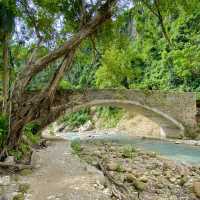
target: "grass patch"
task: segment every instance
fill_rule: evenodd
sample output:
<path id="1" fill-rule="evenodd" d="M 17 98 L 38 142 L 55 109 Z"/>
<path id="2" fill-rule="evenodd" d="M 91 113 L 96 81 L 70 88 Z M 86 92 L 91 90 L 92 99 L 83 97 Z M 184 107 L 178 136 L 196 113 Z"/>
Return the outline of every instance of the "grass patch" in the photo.
<path id="1" fill-rule="evenodd" d="M 32 174 L 32 170 L 30 169 L 24 169 L 20 171 L 20 175 L 23 176 L 27 176 L 31 174 Z"/>
<path id="2" fill-rule="evenodd" d="M 19 192 L 23 193 L 27 193 L 30 188 L 30 185 L 27 183 L 23 183 L 25 184 L 20 184 L 19 187 L 18 191 L 19 189 Z"/>
<path id="3" fill-rule="evenodd" d="M 71 147 L 73 150 L 75 154 L 79 154 L 83 149 L 83 147 L 81 147 L 81 144 L 79 140 L 75 140 L 71 142 Z"/>
<path id="4" fill-rule="evenodd" d="M 24 200 L 25 198 L 24 194 L 20 193 L 22 194 L 18 194 L 12 198 L 14 199 L 12 200 Z"/>
<path id="5" fill-rule="evenodd" d="M 120 173 L 120 172 L 124 172 L 124 169 L 122 165 L 118 163 L 117 166 L 116 171 Z"/>
<path id="6" fill-rule="evenodd" d="M 122 157 L 127 158 L 133 158 L 136 151 L 135 147 L 131 145 L 127 145 L 123 147 L 122 152 Z"/>

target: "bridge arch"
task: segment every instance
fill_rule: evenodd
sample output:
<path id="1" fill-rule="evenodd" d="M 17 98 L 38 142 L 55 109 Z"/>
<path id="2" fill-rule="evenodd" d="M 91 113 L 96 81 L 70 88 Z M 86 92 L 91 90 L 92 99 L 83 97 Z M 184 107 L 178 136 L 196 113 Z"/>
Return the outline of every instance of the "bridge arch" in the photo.
<path id="1" fill-rule="evenodd" d="M 148 118 L 160 126 L 160 136 L 164 138 L 167 137 L 172 138 L 176 138 L 183 137 L 185 130 L 185 129 L 182 123 L 181 123 L 171 116 L 156 108 L 148 106 L 149 105 L 143 105 L 139 102 L 129 100 L 109 99 L 102 99 L 98 100 L 94 100 L 86 102 L 84 102 L 84 104 L 68 107 L 65 112 L 66 113 L 76 112 L 83 108 L 95 106 L 111 106 L 116 107 L 123 108 L 129 112 L 133 112 L 139 114 L 140 114 Z"/>

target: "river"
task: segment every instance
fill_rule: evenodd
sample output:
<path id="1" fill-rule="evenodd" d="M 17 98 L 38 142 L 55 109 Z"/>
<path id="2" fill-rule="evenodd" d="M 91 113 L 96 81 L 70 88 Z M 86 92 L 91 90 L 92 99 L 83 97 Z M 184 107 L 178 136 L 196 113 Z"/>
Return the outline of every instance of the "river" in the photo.
<path id="1" fill-rule="evenodd" d="M 109 132 L 109 133 L 105 132 L 101 131 L 103 132 L 88 132 L 84 133 L 72 132 L 63 133 L 60 136 L 66 139 L 71 140 L 91 141 L 98 140 L 106 141 L 115 142 L 122 144 L 130 144 L 135 146 L 136 147 L 146 151 L 156 152 L 156 153 L 169 159 L 175 160 L 175 161 L 187 164 L 196 165 L 200 165 L 200 147 L 198 147 L 186 144 L 175 144 L 174 142 L 170 142 L 166 140 L 151 139 L 143 138 L 138 138 L 132 137 L 126 134 L 122 133 Z"/>

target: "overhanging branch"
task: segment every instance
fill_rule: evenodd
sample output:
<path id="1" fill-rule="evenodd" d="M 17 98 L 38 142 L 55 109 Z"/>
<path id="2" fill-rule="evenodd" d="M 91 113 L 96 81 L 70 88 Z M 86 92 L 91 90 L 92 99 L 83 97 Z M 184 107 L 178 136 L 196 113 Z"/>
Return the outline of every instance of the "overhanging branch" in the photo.
<path id="1" fill-rule="evenodd" d="M 71 50 L 76 48 L 82 41 L 84 39 L 94 33 L 99 26 L 104 22 L 111 17 L 112 6 L 118 1 L 116 0 L 107 0 L 105 4 L 102 6 L 97 15 L 92 18 L 90 22 L 89 22 L 76 34 L 69 40 L 64 43 L 61 47 L 51 52 L 45 56 L 41 58 L 40 58 L 34 63 L 29 64 L 31 65 L 26 66 L 24 70 L 20 73 L 17 79 L 15 86 L 15 91 L 14 96 L 18 97 L 22 95 L 22 94 L 25 90 L 26 86 L 28 85 L 32 78 L 34 76 L 44 69 L 51 63 L 57 59 L 69 53 Z"/>

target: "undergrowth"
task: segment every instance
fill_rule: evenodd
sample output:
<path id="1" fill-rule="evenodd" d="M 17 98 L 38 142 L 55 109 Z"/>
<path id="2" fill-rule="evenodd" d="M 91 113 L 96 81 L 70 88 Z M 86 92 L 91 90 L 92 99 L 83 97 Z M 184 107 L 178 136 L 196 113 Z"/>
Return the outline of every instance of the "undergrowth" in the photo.
<path id="1" fill-rule="evenodd" d="M 98 107 L 96 113 L 97 111 L 97 116 L 102 120 L 102 124 L 103 128 L 112 128 L 116 127 L 116 126 L 120 120 L 123 116 L 124 112 L 123 109 L 118 108 L 114 107 Z"/>
<path id="2" fill-rule="evenodd" d="M 77 112 L 71 113 L 66 115 L 58 122 L 63 123 L 67 126 L 68 126 L 73 129 L 74 128 L 76 128 L 84 124 L 88 121 L 91 120 L 90 111 L 90 109 L 86 108 L 87 109 L 83 109 Z"/>
<path id="3" fill-rule="evenodd" d="M 39 128 L 40 127 L 36 124 L 34 123 L 30 123 L 26 125 L 23 130 L 23 137 L 19 145 L 16 149 L 9 150 L 9 155 L 10 155 L 14 156 L 16 160 L 21 160 L 25 157 L 30 155 L 32 150 L 32 146 L 39 143 L 40 141 L 40 133 L 38 132 Z"/>
<path id="4" fill-rule="evenodd" d="M 75 154 L 79 154 L 83 149 L 82 150 L 81 144 L 79 140 L 75 140 L 71 142 L 71 147 L 73 150 Z"/>

